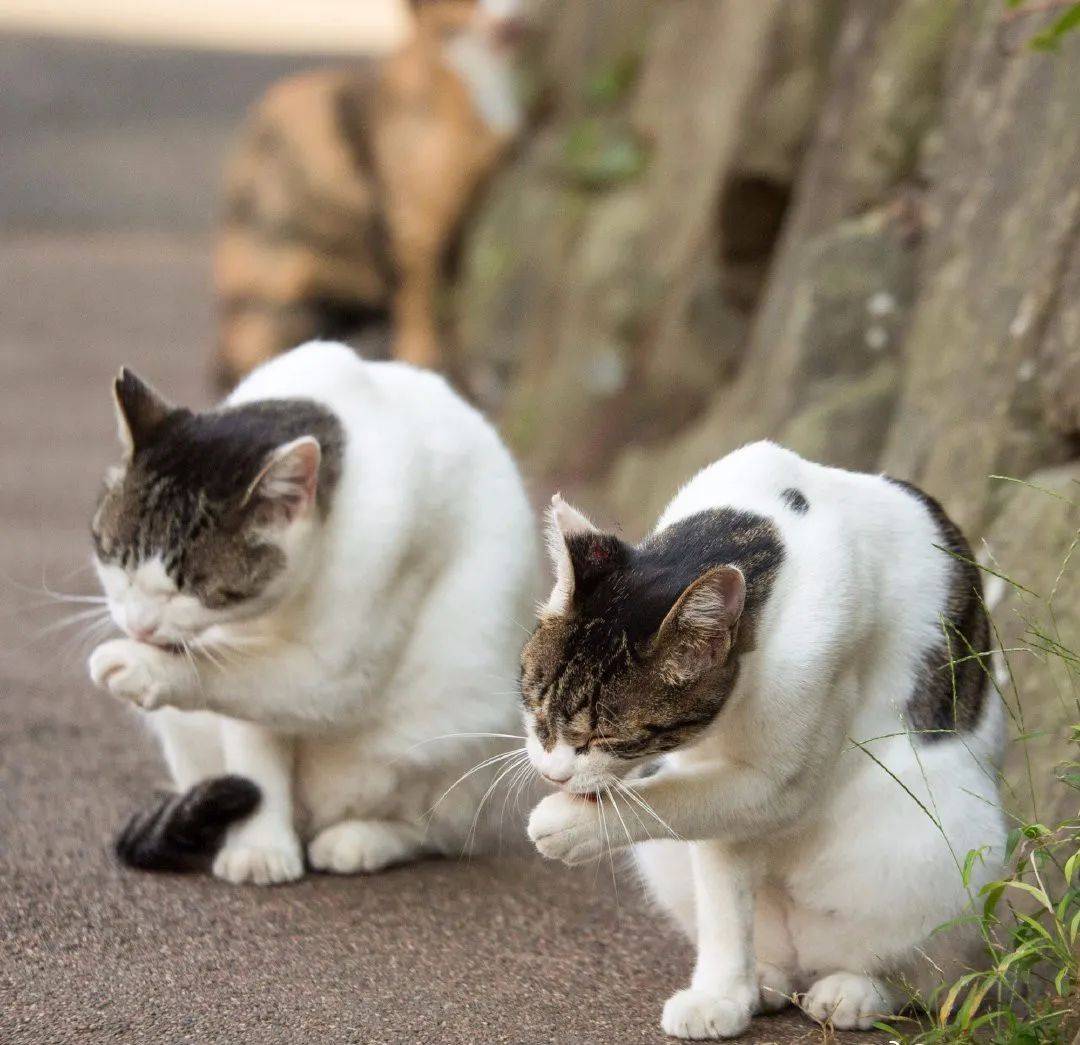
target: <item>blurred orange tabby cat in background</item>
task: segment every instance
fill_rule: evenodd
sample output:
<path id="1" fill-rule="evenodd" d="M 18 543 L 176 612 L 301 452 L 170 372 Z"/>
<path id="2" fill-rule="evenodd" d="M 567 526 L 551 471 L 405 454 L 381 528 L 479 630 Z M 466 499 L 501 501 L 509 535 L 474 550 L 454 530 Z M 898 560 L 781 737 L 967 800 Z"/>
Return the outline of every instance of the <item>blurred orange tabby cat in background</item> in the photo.
<path id="1" fill-rule="evenodd" d="M 520 128 L 522 117 L 512 78 L 512 45 L 520 29 L 515 0 L 414 0 L 415 31 L 408 43 L 394 53 L 293 77 L 272 87 L 249 115 L 226 172 L 224 217 L 214 260 L 218 326 L 215 365 L 220 382 L 227 386 L 270 357 L 313 337 L 347 337 L 390 315 L 393 356 L 424 367 L 444 365 L 437 316 L 437 292 L 448 247 L 476 190 Z"/>

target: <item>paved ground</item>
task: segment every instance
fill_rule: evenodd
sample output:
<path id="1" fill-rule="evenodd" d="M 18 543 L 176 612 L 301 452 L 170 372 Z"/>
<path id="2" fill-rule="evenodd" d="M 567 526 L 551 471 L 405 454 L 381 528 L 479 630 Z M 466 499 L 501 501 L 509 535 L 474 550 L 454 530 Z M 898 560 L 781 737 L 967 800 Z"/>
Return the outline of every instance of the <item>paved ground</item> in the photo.
<path id="1" fill-rule="evenodd" d="M 623 877 L 616 898 L 608 869 L 569 872 L 534 859 L 432 862 L 368 879 L 315 878 L 274 891 L 229 887 L 206 878 L 145 876 L 119 869 L 106 847 L 119 821 L 162 779 L 157 758 L 131 715 L 89 688 L 78 632 L 49 630 L 61 614 L 42 587 L 91 592 L 86 526 L 99 475 L 114 453 L 108 381 L 121 361 L 138 367 L 179 400 L 202 401 L 203 354 L 208 341 L 208 237 L 220 152 L 230 125 L 260 84 L 297 61 L 205 56 L 0 38 L 0 208 L 4 237 L 0 247 L 0 1043 L 522 1042 L 595 1043 L 660 1042 L 657 1020 L 663 1000 L 690 972 L 691 951 L 643 909 L 637 885 Z M 821 1031 L 798 1017 L 759 1020 L 749 1041 L 821 1042 Z"/>

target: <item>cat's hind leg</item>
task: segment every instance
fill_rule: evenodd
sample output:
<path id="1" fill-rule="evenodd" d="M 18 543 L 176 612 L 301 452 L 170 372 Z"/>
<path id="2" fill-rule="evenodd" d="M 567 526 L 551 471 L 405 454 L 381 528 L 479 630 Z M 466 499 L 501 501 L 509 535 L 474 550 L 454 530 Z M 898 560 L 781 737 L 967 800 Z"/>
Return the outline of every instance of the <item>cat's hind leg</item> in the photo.
<path id="1" fill-rule="evenodd" d="M 315 870 L 340 874 L 373 873 L 392 865 L 412 860 L 424 851 L 424 831 L 420 828 L 403 822 L 351 819 L 338 822 L 320 831 L 308 846 L 308 860 Z"/>
<path id="2" fill-rule="evenodd" d="M 998 873 L 1005 824 L 996 806 L 993 779 L 958 742 L 943 740 L 917 747 L 905 736 L 877 747 L 875 757 L 890 769 L 886 772 L 869 759 L 857 766 L 827 814 L 806 829 L 785 875 L 786 892 L 791 899 L 787 921 L 806 987 L 803 1008 L 816 1019 L 826 1019 L 838 1028 L 866 1028 L 898 1011 L 916 996 L 928 996 L 936 987 L 986 960 L 976 922 L 967 916 L 980 887 Z M 960 863 L 969 852 L 978 854 L 965 876 Z M 865 757 L 862 751 L 853 751 L 847 757 Z"/>

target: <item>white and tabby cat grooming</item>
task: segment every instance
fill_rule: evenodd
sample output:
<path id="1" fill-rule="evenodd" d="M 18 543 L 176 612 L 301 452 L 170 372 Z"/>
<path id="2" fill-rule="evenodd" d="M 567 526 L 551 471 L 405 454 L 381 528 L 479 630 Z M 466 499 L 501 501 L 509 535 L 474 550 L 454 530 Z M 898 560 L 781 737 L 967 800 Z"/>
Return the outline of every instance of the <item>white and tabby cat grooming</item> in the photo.
<path id="1" fill-rule="evenodd" d="M 429 821 L 426 815 L 453 781 L 483 757 L 508 745 L 498 735 L 516 732 L 515 689 L 523 621 L 534 605 L 538 580 L 533 517 L 514 464 L 492 428 L 436 375 L 400 363 L 365 363 L 343 345 L 314 342 L 281 356 L 251 374 L 221 407 L 200 413 L 171 407 L 127 370 L 116 381 L 116 401 L 125 462 L 108 475 L 92 527 L 99 572 L 113 617 L 128 637 L 105 642 L 92 653 L 88 667 L 94 682 L 144 710 L 160 741 L 179 794 L 134 819 L 116 843 L 122 860 L 147 869 L 184 868 L 213 858 L 213 873 L 231 882 L 275 883 L 299 878 L 306 858 L 315 870 L 366 873 L 427 853 L 460 853 L 477 812 L 480 773 L 450 791 Z"/>
<path id="2" fill-rule="evenodd" d="M 630 844 L 648 890 L 697 945 L 692 984 L 666 1002 L 661 1023 L 668 1034 L 691 1039 L 738 1035 L 757 1011 L 781 1007 L 797 994 L 808 1014 L 842 1028 L 867 1028 L 908 1000 L 898 982 L 928 992 L 959 964 L 980 960 L 977 929 L 933 930 L 962 915 L 970 900 L 960 874 L 968 851 L 983 849 L 968 884 L 972 895 L 1000 870 L 1005 832 L 995 776 L 1003 745 L 1002 710 L 988 684 L 988 627 L 969 547 L 937 503 L 906 483 L 815 465 L 772 443 L 742 447 L 700 473 L 676 495 L 651 535 L 635 547 L 600 531 L 559 497 L 553 502 L 550 539 L 558 582 L 523 653 L 522 687 L 532 763 L 559 790 L 533 809 L 528 832 L 543 855 L 573 864 L 596 859 L 608 846 Z M 659 756 L 655 773 L 625 776 Z"/>

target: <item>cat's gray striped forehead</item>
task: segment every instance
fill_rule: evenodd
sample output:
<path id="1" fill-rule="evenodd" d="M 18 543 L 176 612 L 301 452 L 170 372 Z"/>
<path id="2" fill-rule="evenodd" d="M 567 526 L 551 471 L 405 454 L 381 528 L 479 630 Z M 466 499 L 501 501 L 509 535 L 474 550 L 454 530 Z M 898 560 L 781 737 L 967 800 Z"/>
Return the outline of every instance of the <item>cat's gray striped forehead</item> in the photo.
<path id="1" fill-rule="evenodd" d="M 148 432 L 141 433 L 123 470 L 103 490 L 91 530 L 99 559 L 128 568 L 158 556 L 178 587 L 225 587 L 235 598 L 250 597 L 283 566 L 283 556 L 275 546 L 253 538 L 250 518 L 243 510 L 245 496 L 276 449 L 303 436 L 314 436 L 320 444 L 321 457 L 317 495 L 318 510 L 326 516 L 340 475 L 344 440 L 342 425 L 331 411 L 309 399 L 286 399 L 255 402 L 198 413 L 183 409 L 170 409 Z"/>

